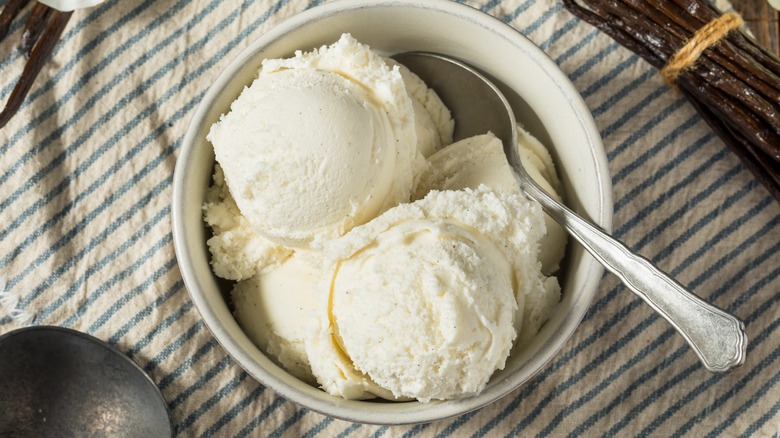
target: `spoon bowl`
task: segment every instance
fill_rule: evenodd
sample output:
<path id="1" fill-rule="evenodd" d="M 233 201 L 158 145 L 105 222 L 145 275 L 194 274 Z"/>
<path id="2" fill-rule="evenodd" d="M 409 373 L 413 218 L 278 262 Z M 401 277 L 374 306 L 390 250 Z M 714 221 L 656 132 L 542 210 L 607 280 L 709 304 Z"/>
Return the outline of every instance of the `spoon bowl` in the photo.
<path id="1" fill-rule="evenodd" d="M 719 373 L 728 371 L 744 363 L 747 346 L 747 339 L 743 322 L 732 315 L 702 300 L 647 259 L 632 252 L 628 247 L 578 215 L 551 196 L 532 179 L 523 167 L 517 149 L 517 137 L 513 110 L 499 89 L 487 78 L 469 65 L 441 54 L 422 52 L 410 52 L 393 55 L 394 59 L 403 64 L 434 89 L 452 113 L 456 127 L 454 141 L 491 131 L 501 140 L 507 160 L 514 171 L 518 184 L 525 194 L 539 203 L 545 212 L 557 222 L 608 270 L 618 276 L 626 286 L 640 297 L 670 323 L 685 339 L 708 370 Z"/>
<path id="2" fill-rule="evenodd" d="M 169 418 L 167 405 L 158 388 L 143 370 L 124 354 L 102 341 L 78 331 L 52 326 L 38 326 L 14 330 L 0 336 L 0 434 L 23 437 L 69 436 L 158 437 L 173 436 L 173 431 Z"/>

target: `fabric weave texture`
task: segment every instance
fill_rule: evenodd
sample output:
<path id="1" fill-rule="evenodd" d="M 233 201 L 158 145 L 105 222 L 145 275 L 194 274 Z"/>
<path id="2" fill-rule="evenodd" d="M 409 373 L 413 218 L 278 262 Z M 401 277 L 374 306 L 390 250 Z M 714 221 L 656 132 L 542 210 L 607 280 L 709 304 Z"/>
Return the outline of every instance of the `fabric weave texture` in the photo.
<path id="1" fill-rule="evenodd" d="M 780 436 L 780 254 L 780 208 L 682 97 L 665 84 L 655 69 L 596 29 L 567 12 L 558 0 L 471 0 L 464 2 L 504 21 L 538 44 L 565 72 L 585 99 L 603 136 L 614 186 L 615 235 L 685 283 L 697 294 L 745 320 L 749 341 L 746 363 L 726 376 L 707 373 L 679 334 L 610 275 L 605 275 L 585 320 L 559 354 L 533 379 L 497 402 L 461 417 L 422 425 L 388 427 L 354 424 L 316 414 L 280 397 L 247 375 L 214 340 L 189 298 L 176 264 L 171 231 L 172 175 L 183 135 L 200 99 L 222 69 L 254 39 L 283 20 L 320 3 L 316 0 L 109 0 L 95 7 L 75 12 L 50 61 L 45 65 L 21 110 L 0 133 L 0 334 L 28 325 L 59 325 L 89 333 L 118 347 L 151 375 L 167 400 L 177 436 L 381 437 L 432 436 Z M 0 98 L 5 102 L 26 60 L 8 41 L 19 41 L 27 9 L 0 49 Z"/>

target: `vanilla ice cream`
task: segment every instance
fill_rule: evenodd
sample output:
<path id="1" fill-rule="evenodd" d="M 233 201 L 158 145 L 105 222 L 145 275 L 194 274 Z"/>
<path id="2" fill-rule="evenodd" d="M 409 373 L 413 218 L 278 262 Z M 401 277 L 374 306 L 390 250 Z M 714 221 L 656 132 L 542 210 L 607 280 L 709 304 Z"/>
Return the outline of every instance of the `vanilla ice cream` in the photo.
<path id="1" fill-rule="evenodd" d="M 537 256 L 539 239 L 545 234 L 543 216 L 539 206 L 520 195 L 494 191 L 483 186 L 476 190 L 431 192 L 423 200 L 400 205 L 327 245 L 325 255 L 335 260 L 326 305 L 319 306 L 320 320 L 317 333 L 306 346 L 315 376 L 324 388 L 335 395 L 350 397 L 342 389 L 359 387 L 369 392 L 365 385 L 366 379 L 391 392 L 395 398 L 415 398 L 422 401 L 463 397 L 480 392 L 495 370 L 502 368 L 519 330 L 535 334 L 540 324 L 558 301 L 560 292 L 557 282 L 542 275 Z M 339 362 L 318 358 L 342 356 Z M 354 384 L 351 376 L 359 376 Z"/>
<path id="2" fill-rule="evenodd" d="M 417 149 L 413 106 L 398 69 L 389 67 L 382 58 L 346 34 L 337 43 L 307 53 L 297 52 L 294 58 L 265 60 L 257 79 L 232 103 L 230 112 L 211 128 L 208 137 L 214 147 L 217 162 L 222 166 L 230 191 L 243 215 L 258 232 L 274 242 L 291 247 L 307 247 L 315 239 L 324 240 L 337 237 L 356 225 L 364 223 L 397 203 L 407 201 L 411 193 L 416 169 L 425 163 Z"/>
<path id="3" fill-rule="evenodd" d="M 498 139 L 490 133 L 451 144 L 454 125 L 448 109 L 425 83 L 405 67 L 378 55 L 347 34 L 334 44 L 288 58 L 265 60 L 256 80 L 246 88 L 208 134 L 217 159 L 213 184 L 204 203 L 204 219 L 214 232 L 208 243 L 216 276 L 236 281 L 232 293 L 234 315 L 248 337 L 278 364 L 297 377 L 345 399 L 432 400 L 454 399 L 480 393 L 496 370 L 503 368 L 514 346 L 534 337 L 561 297 L 557 279 L 546 276 L 556 270 L 565 244 L 554 231 L 546 234 L 545 217 L 538 204 L 527 199 L 517 187 Z M 552 193 L 561 193 L 552 161 L 544 146 L 520 129 L 519 150 L 533 177 Z"/>
<path id="4" fill-rule="evenodd" d="M 446 147 L 428 158 L 430 165 L 423 173 L 417 186 L 414 198 L 419 199 L 432 190 L 458 190 L 464 188 L 477 188 L 481 183 L 497 190 L 520 193 L 520 188 L 504 154 L 501 140 L 491 133 L 487 133 L 461 140 Z M 522 164 L 531 177 L 548 193 L 560 201 L 561 186 L 550 154 L 542 144 L 522 127 L 517 126 L 518 151 Z M 568 236 L 565 230 L 549 216 L 545 215 L 547 234 L 542 238 L 540 256 L 544 274 L 550 275 L 557 271 L 564 254 Z"/>
<path id="5" fill-rule="evenodd" d="M 208 189 L 204 206 L 204 220 L 211 228 L 213 235 L 206 241 L 212 256 L 211 264 L 216 276 L 230 280 L 240 280 L 249 279 L 266 266 L 271 265 L 285 259 L 294 252 L 290 249 L 276 244 L 256 233 L 247 220 L 241 213 L 235 203 L 225 183 L 221 167 L 217 164 L 213 177 L 213 185 Z"/>
<path id="6" fill-rule="evenodd" d="M 306 252 L 298 252 L 278 263 L 270 265 L 253 277 L 237 283 L 232 292 L 232 298 L 235 309 L 235 316 L 241 327 L 253 342 L 266 352 L 290 373 L 302 380 L 312 383 L 317 383 L 312 373 L 305 347 L 306 331 L 306 322 L 314 310 L 317 299 L 314 287 L 319 279 L 319 273 L 307 257 Z"/>

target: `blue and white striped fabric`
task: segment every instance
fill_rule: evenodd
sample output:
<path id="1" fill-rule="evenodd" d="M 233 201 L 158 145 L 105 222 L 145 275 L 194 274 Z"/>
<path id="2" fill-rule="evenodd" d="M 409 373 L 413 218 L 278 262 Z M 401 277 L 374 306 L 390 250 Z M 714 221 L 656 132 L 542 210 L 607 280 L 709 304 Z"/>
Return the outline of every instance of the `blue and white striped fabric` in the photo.
<path id="1" fill-rule="evenodd" d="M 168 402 L 178 436 L 394 437 L 399 436 L 678 436 L 775 436 L 780 435 L 780 255 L 780 207 L 726 148 L 685 100 L 663 84 L 655 71 L 639 58 L 564 10 L 559 0 L 474 0 L 467 3 L 507 22 L 542 47 L 573 81 L 592 111 L 605 141 L 614 185 L 615 235 L 674 275 L 700 295 L 745 320 L 750 341 L 746 365 L 725 376 L 708 374 L 678 334 L 609 275 L 605 277 L 584 323 L 558 356 L 535 378 L 500 401 L 459 418 L 418 426 L 386 427 L 355 424 L 322 416 L 286 401 L 248 376 L 215 342 L 190 301 L 177 268 L 171 236 L 171 181 L 179 145 L 193 110 L 215 77 L 248 43 L 279 22 L 319 2 L 310 0 L 110 0 L 89 10 L 77 11 L 19 113 L 0 132 L 0 334 L 25 325 L 60 325 L 83 331 L 110 342 L 137 362 L 158 384 Z M 25 62 L 8 40 L 0 47 L 0 98 L 5 102 Z M 7 39 L 20 40 L 22 16 Z"/>

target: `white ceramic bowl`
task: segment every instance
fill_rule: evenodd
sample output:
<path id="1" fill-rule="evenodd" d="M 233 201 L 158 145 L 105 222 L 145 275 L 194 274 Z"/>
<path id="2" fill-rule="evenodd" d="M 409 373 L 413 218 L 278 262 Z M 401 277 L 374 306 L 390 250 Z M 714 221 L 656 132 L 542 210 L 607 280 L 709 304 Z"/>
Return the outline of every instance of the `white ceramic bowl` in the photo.
<path id="1" fill-rule="evenodd" d="M 609 231 L 612 219 L 611 182 L 600 137 L 590 114 L 580 96 L 567 78 L 539 48 L 511 27 L 485 13 L 449 0 L 390 0 L 384 1 L 340 0 L 310 9 L 269 30 L 239 55 L 218 78 L 200 104 L 187 131 L 175 170 L 173 197 L 173 219 L 174 241 L 180 269 L 191 297 L 213 335 L 225 349 L 250 375 L 288 399 L 312 410 L 350 421 L 384 424 L 404 424 L 432 421 L 462 414 L 496 400 L 520 386 L 541 369 L 557 353 L 579 324 L 590 304 L 602 273 L 602 267 L 575 244 L 569 244 L 562 274 L 562 301 L 533 342 L 510 357 L 504 370 L 496 372 L 481 395 L 460 400 L 428 403 L 409 402 L 351 401 L 334 397 L 291 376 L 268 359 L 245 335 L 233 317 L 224 297 L 228 292 L 212 273 L 201 209 L 205 191 L 210 182 L 214 156 L 206 135 L 212 123 L 229 110 L 230 104 L 255 77 L 263 59 L 291 56 L 296 49 L 307 50 L 335 42 L 343 32 L 349 32 L 360 41 L 385 54 L 417 50 L 443 53 L 463 60 L 490 75 L 506 93 L 520 122 L 551 149 L 564 185 L 566 202 L 573 209 Z"/>

